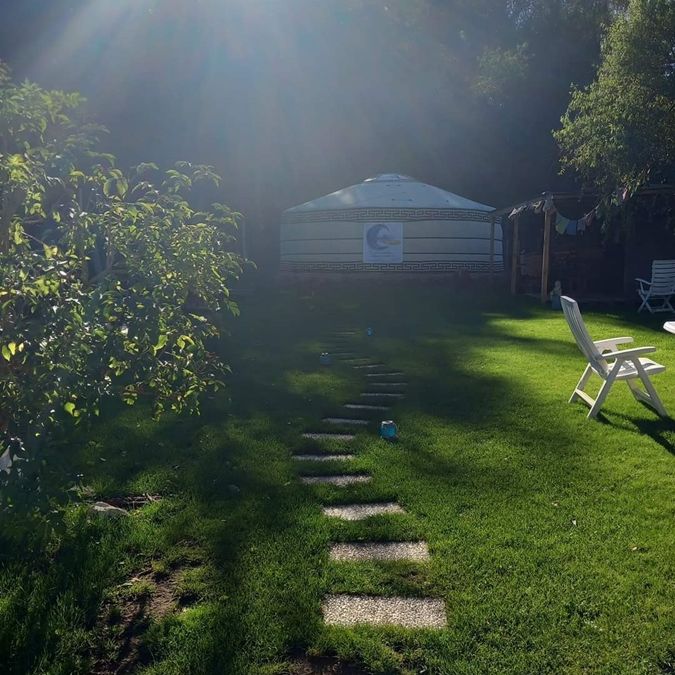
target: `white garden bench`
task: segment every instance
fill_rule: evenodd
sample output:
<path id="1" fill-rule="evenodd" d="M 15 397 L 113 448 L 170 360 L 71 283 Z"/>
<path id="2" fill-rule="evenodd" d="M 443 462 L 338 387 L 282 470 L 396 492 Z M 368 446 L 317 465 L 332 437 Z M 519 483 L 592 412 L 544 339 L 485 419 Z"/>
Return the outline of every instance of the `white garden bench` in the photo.
<path id="1" fill-rule="evenodd" d="M 619 345 L 633 342 L 633 337 L 622 337 L 593 341 L 586 328 L 576 301 L 563 295 L 561 301 L 564 314 L 578 347 L 587 359 L 588 363 L 569 401 L 581 400 L 590 407 L 588 418 L 594 418 L 598 413 L 615 381 L 625 380 L 636 400 L 644 402 L 654 408 L 659 415 L 666 417 L 667 412 L 650 379 L 650 375 L 662 373 L 666 367 L 642 356 L 654 352 L 656 348 L 650 346 L 620 350 Z M 604 381 L 595 400 L 583 390 L 593 373 L 597 375 Z M 640 379 L 646 391 L 641 390 L 635 381 Z"/>
<path id="2" fill-rule="evenodd" d="M 639 313 L 645 308 L 651 313 L 666 311 L 675 312 L 670 302 L 671 297 L 675 294 L 675 260 L 654 260 L 652 263 L 652 277 L 650 281 L 639 278 L 635 279 L 639 284 L 637 291 L 642 301 L 638 311 Z M 660 305 L 652 306 L 652 301 L 660 301 Z"/>

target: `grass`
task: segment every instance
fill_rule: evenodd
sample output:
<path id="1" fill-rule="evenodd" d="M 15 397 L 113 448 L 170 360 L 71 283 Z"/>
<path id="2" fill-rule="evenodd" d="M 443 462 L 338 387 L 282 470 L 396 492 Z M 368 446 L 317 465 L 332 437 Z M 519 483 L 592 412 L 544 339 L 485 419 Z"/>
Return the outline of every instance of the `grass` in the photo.
<path id="1" fill-rule="evenodd" d="M 675 668 L 675 568 L 674 548 L 675 425 L 634 402 L 624 385 L 616 385 L 598 422 L 585 421 L 585 408 L 565 404 L 584 364 L 560 315 L 528 301 L 395 286 L 357 291 L 277 292 L 245 300 L 242 317 L 221 347 L 233 367 L 229 393 L 205 401 L 202 417 L 151 422 L 142 408 L 111 412 L 94 430 L 77 435 L 52 460 L 65 477 L 80 475 L 93 499 L 149 493 L 163 497 L 114 522 L 94 518 L 74 502 L 68 509 L 64 530 L 36 550 L 29 548 L 30 535 L 0 539 L 0 663 L 6 673 L 99 673 L 115 665 L 117 646 L 101 627 L 101 608 L 108 604 L 108 621 L 119 621 L 130 598 L 140 602 L 170 580 L 177 605 L 165 615 L 149 619 L 135 637 L 141 643 L 133 669 L 146 675 L 197 673 L 287 673 L 295 653 L 330 654 L 374 673 L 672 673 Z M 323 369 L 317 362 L 328 332 L 352 328 L 362 331 L 348 344 L 408 373 L 408 398 L 391 404 L 402 438 L 395 445 L 378 440 L 372 429 L 361 431 L 351 446 L 358 456 L 353 463 L 306 465 L 291 460 L 291 453 L 317 448 L 299 437 L 302 431 L 325 429 L 319 420 L 362 391 L 362 373 L 342 364 Z M 393 628 L 326 629 L 321 622 L 320 600 L 327 592 L 340 592 L 442 597 L 446 603 L 449 625 L 444 631 L 409 631 Z M 637 344 L 655 344 L 668 373 L 654 379 L 667 407 L 675 413 L 675 343 L 656 320 L 625 312 L 584 312 L 593 336 L 634 335 Z M 426 539 L 432 556 L 429 563 L 335 563 L 327 559 L 330 541 Z M 374 518 L 366 522 L 335 522 L 320 515 L 323 504 L 397 499 L 408 513 Z M 334 471 L 372 472 L 374 482 L 345 488 L 299 485 L 297 474 Z M 374 339 L 361 335 L 367 325 L 376 329 Z"/>

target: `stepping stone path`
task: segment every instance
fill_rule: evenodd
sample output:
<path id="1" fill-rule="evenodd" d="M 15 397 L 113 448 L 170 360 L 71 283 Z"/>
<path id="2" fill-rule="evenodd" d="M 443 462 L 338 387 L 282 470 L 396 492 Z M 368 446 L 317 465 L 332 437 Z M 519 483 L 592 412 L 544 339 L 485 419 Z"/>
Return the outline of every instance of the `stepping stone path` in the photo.
<path id="1" fill-rule="evenodd" d="M 300 476 L 301 483 L 310 485 L 315 484 L 328 484 L 341 487 L 359 483 L 366 483 L 372 481 L 372 476 L 365 474 L 342 474 L 338 475 L 310 476 Z"/>
<path id="2" fill-rule="evenodd" d="M 323 508 L 324 515 L 337 518 L 348 521 L 354 521 L 363 520 L 376 515 L 395 514 L 404 514 L 405 512 L 400 505 L 394 502 L 386 503 L 358 504 L 350 504 Z"/>
<path id="3" fill-rule="evenodd" d="M 365 426 L 371 424 L 370 420 L 357 419 L 349 418 L 343 418 L 327 417 L 322 419 L 322 422 L 329 424 L 349 426 Z"/>
<path id="4" fill-rule="evenodd" d="M 351 441 L 356 437 L 351 434 L 327 433 L 318 433 L 308 432 L 302 434 L 303 438 L 314 440 L 326 440 L 347 441 Z"/>
<path id="5" fill-rule="evenodd" d="M 444 602 L 436 598 L 392 597 L 337 594 L 325 596 L 322 606 L 324 620 L 327 625 L 353 626 L 358 625 L 394 625 L 409 628 L 444 628 L 447 624 Z M 335 561 L 357 562 L 366 561 L 406 561 L 425 562 L 431 558 L 425 541 L 381 542 L 358 541 L 332 544 L 329 557 Z M 325 506 L 322 513 L 327 517 L 337 518 L 347 521 L 357 521 L 380 515 L 396 516 L 406 512 L 395 502 L 377 503 L 360 503 Z M 333 356 L 358 370 L 368 371 L 387 368 L 385 363 L 373 363 L 371 359 L 346 350 L 348 341 L 357 335 L 357 331 L 342 331 L 333 334 L 331 342 L 337 351 L 332 352 Z M 342 487 L 370 482 L 373 478 L 369 473 L 354 474 L 302 475 L 298 478 L 303 484 Z M 368 413 L 388 411 L 390 406 L 379 404 L 384 399 L 404 399 L 405 393 L 373 390 L 360 393 L 362 399 L 376 399 L 371 403 L 344 403 L 343 409 Z M 408 383 L 399 380 L 405 375 L 400 371 L 363 372 L 371 389 L 404 388 Z M 352 461 L 354 454 L 309 453 L 293 455 L 294 460 L 304 462 Z M 355 440 L 355 434 L 319 432 L 304 432 L 301 437 L 315 441 L 349 442 Z M 343 417 L 326 417 L 321 420 L 326 424 L 367 427 L 375 420 Z M 392 382 L 387 378 L 400 378 Z"/>
<path id="6" fill-rule="evenodd" d="M 330 551 L 330 559 L 335 560 L 357 561 L 368 560 L 401 561 L 401 560 L 422 561 L 429 560 L 429 552 L 426 542 L 355 542 L 334 544 Z"/>
<path id="7" fill-rule="evenodd" d="M 361 404 L 347 403 L 342 407 L 352 410 L 375 411 L 384 411 L 391 410 L 389 406 L 374 405 L 368 404 Z"/>
<path id="8" fill-rule="evenodd" d="M 393 387 L 406 387 L 408 383 L 404 382 L 370 382 L 368 386 L 375 387 L 380 387 L 384 388 Z"/>
<path id="9" fill-rule="evenodd" d="M 329 625 L 354 626 L 359 624 L 378 625 L 396 625 L 409 628 L 445 628 L 447 624 L 444 604 L 442 600 L 427 598 L 382 597 L 351 595 L 330 595 L 325 598 L 322 609 L 325 623 Z"/>
<path id="10" fill-rule="evenodd" d="M 342 461 L 350 461 L 356 456 L 352 454 L 299 454 L 297 455 L 293 455 L 293 459 L 299 461 L 315 461 L 319 462 Z"/>

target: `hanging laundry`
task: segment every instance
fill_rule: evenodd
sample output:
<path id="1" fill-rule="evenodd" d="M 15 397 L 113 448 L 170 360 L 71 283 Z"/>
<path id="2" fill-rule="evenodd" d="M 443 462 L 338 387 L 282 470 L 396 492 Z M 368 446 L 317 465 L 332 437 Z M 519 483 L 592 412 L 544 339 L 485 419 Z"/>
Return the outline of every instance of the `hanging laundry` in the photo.
<path id="1" fill-rule="evenodd" d="M 627 187 L 621 188 L 620 187 L 615 189 L 614 200 L 615 204 L 620 206 L 628 199 L 629 195 L 629 191 Z"/>
<path id="2" fill-rule="evenodd" d="M 524 206 L 515 207 L 509 215 L 509 219 L 513 219 L 513 218 L 521 213 L 526 210 L 527 206 L 528 205 L 522 205 Z"/>
<path id="3" fill-rule="evenodd" d="M 556 216 L 555 226 L 557 233 L 561 234 L 565 233 L 568 225 L 570 221 L 559 213 L 557 213 Z"/>
<path id="4" fill-rule="evenodd" d="M 580 221 L 574 220 L 569 220 L 566 227 L 565 232 L 566 235 L 576 235 L 578 230 L 578 222 Z"/>
<path id="5" fill-rule="evenodd" d="M 578 227 L 578 232 L 583 233 L 587 228 L 591 227 L 592 224 L 595 217 L 595 209 L 592 210 L 585 214 L 583 218 L 579 220 Z"/>

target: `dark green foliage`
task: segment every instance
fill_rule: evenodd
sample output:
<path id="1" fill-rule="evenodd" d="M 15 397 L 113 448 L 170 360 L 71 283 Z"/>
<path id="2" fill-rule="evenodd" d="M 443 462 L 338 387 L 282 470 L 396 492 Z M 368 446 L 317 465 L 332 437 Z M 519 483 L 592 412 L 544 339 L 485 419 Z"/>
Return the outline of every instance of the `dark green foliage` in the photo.
<path id="1" fill-rule="evenodd" d="M 594 79 L 603 33 L 623 4 L 621 0 L 301 0 L 247 3 L 242 0 L 200 0 L 189 4 L 173 0 L 141 0 L 110 4 L 102 0 L 51 0 L 47 9 L 43 0 L 4 0 L 0 5 L 0 50 L 4 43 L 17 68 L 41 82 L 84 91 L 97 118 L 111 129 L 111 144 L 125 166 L 154 156 L 166 164 L 185 156 L 214 165 L 223 177 L 228 201 L 247 214 L 247 242 L 253 257 L 271 269 L 278 263 L 278 221 L 284 209 L 384 171 L 402 172 L 497 207 L 574 181 L 559 176 L 558 149 L 551 135 L 568 105 L 572 82 L 582 88 Z"/>
<path id="2" fill-rule="evenodd" d="M 9 445 L 14 468 L 3 482 L 22 481 L 17 493 L 25 498 L 40 487 L 25 477 L 40 465 L 36 454 L 46 438 L 66 419 L 79 420 L 98 413 L 102 398 L 116 397 L 131 405 L 141 398 L 150 400 L 156 416 L 167 410 L 196 412 L 200 393 L 221 386 L 226 367 L 208 344 L 219 332 L 213 312 L 237 313 L 236 305 L 228 299 L 228 283 L 241 272 L 241 259 L 229 250 L 238 216 L 221 203 L 199 210 L 188 201 L 192 187 L 201 182 L 219 182 L 212 168 L 183 162 L 162 174 L 154 164 L 143 164 L 127 175 L 115 166 L 113 157 L 95 150 L 101 129 L 80 121 L 81 96 L 42 89 L 32 83 L 13 84 L 3 69 L 0 81 L 0 350 L 0 455 Z"/>
<path id="3" fill-rule="evenodd" d="M 563 151 L 563 167 L 575 170 L 606 193 L 620 187 L 632 191 L 646 182 L 659 182 L 672 174 L 675 163 L 675 5 L 668 0 L 632 0 L 627 11 L 618 18 L 612 26 L 603 47 L 602 60 L 595 81 L 587 88 L 574 90 L 568 110 L 562 120 L 562 127 L 555 135 Z"/>

